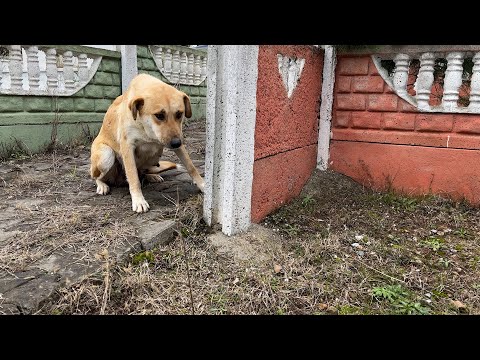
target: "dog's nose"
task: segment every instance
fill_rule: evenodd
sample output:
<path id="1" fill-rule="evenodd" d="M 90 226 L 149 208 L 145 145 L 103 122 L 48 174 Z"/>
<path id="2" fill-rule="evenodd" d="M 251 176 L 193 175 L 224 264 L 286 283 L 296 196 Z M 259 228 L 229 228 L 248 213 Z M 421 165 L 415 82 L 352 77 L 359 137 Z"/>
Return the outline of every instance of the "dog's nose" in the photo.
<path id="1" fill-rule="evenodd" d="M 178 138 L 173 138 L 170 143 L 171 148 L 178 148 L 182 145 L 182 141 Z"/>

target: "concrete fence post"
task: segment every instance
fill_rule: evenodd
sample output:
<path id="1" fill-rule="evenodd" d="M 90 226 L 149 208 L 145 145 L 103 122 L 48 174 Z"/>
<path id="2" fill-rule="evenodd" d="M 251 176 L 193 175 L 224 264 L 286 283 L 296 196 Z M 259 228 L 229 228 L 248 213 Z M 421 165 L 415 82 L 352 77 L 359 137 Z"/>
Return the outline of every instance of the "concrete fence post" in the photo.
<path id="1" fill-rule="evenodd" d="M 208 47 L 207 74 L 207 120 L 206 143 L 205 176 L 204 218 L 207 224 L 221 223 L 223 232 L 229 236 L 248 228 L 251 223 L 251 206 L 254 154 L 254 141 L 256 114 L 256 99 L 258 68 L 258 45 L 222 46 L 213 45 Z"/>
<path id="2" fill-rule="evenodd" d="M 121 63 L 122 89 L 122 93 L 124 93 L 128 87 L 132 79 L 138 74 L 137 59 L 137 45 L 120 45 L 121 57 Z"/>
<path id="3" fill-rule="evenodd" d="M 317 168 L 321 170 L 326 170 L 328 167 L 332 113 L 334 92 L 336 57 L 335 47 L 330 45 L 325 45 L 323 76 L 321 99 L 320 115 L 318 141 Z"/>

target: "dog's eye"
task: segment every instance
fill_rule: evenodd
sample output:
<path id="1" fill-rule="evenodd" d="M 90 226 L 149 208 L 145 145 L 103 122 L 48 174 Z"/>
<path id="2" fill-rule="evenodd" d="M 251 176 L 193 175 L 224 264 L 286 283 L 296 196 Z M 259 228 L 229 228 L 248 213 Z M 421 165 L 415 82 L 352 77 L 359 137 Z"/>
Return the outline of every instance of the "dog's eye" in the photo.
<path id="1" fill-rule="evenodd" d="M 176 119 L 180 119 L 182 117 L 183 113 L 179 111 L 177 111 L 175 117 L 176 115 Z"/>
<path id="2" fill-rule="evenodd" d="M 163 112 L 159 113 L 154 115 L 156 116 L 158 120 L 165 120 L 165 113 Z"/>

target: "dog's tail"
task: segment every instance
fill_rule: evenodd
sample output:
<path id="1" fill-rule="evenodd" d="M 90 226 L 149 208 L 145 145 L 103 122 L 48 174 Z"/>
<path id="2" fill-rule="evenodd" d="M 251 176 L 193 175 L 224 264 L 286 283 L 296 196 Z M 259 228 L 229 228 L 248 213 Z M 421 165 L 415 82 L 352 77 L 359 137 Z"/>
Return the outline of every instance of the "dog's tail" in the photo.
<path id="1" fill-rule="evenodd" d="M 177 164 L 169 161 L 159 161 L 160 172 L 166 171 L 168 170 L 177 168 Z"/>

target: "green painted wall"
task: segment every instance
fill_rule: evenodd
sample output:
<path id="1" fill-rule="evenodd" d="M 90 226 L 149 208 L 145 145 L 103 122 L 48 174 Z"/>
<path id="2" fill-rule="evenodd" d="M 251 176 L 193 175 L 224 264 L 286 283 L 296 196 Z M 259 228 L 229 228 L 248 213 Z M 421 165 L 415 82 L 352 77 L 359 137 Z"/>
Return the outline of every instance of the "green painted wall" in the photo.
<path id="1" fill-rule="evenodd" d="M 42 151 L 51 141 L 52 128 L 56 127 L 57 133 L 57 143 L 62 144 L 84 137 L 85 133 L 96 135 L 101 126 L 105 112 L 116 97 L 121 94 L 121 62 L 120 53 L 97 49 L 89 49 L 89 52 L 94 52 L 103 57 L 96 73 L 88 85 L 72 96 L 65 97 L 0 95 L 0 150 L 9 148 L 13 144 L 21 143 L 30 153 Z M 193 116 L 191 120 L 206 119 L 206 80 L 199 86 L 182 85 L 178 88 L 190 96 Z M 139 73 L 148 73 L 168 83 L 167 79 L 158 70 L 147 46 L 137 45 L 137 55 Z M 74 48 L 78 52 L 82 51 L 82 46 L 60 45 L 56 48 Z"/>
<path id="2" fill-rule="evenodd" d="M 104 55 L 96 73 L 88 85 L 72 96 L 61 97 L 43 96 L 28 96 L 0 95 L 0 145 L 7 148 L 12 144 L 19 142 L 32 153 L 41 151 L 50 143 L 53 126 L 57 123 L 57 140 L 60 144 L 69 142 L 73 139 L 81 138 L 87 130 L 92 134 L 96 134 L 100 128 L 105 113 L 112 102 L 121 92 L 120 67 L 120 58 L 106 57 Z"/>
<path id="3" fill-rule="evenodd" d="M 206 119 L 206 97 L 207 89 L 206 80 L 199 85 L 200 86 L 180 85 L 178 88 L 190 96 L 192 111 L 192 116 L 191 120 L 202 119 Z M 145 73 L 153 76 L 167 83 L 171 84 L 161 73 L 158 69 L 150 52 L 147 46 L 141 45 L 137 45 L 137 65 L 140 73 Z"/>
<path id="4" fill-rule="evenodd" d="M 0 95 L 0 144 L 7 149 L 10 143 L 21 142 L 31 153 L 41 151 L 51 140 L 52 127 L 57 123 L 57 141 L 62 144 L 76 138 L 80 138 L 88 127 L 91 134 L 96 134 L 101 126 L 105 112 L 114 99 L 121 94 L 121 78 L 120 74 L 121 66 L 120 57 L 108 57 L 104 55 L 96 73 L 88 85 L 72 96 L 66 97 Z"/>

